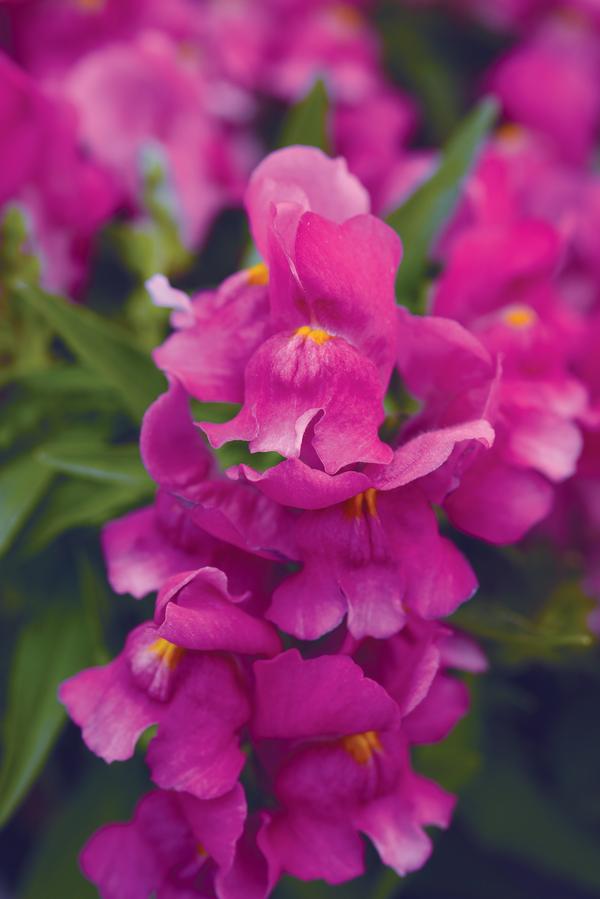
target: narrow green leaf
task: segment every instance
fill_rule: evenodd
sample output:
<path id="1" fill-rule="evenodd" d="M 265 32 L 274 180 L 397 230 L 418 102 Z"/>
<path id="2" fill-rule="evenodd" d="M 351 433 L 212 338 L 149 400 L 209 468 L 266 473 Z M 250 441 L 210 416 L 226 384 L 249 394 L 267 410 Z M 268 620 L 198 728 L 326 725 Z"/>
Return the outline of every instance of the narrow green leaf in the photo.
<path id="1" fill-rule="evenodd" d="M 11 542 L 49 486 L 53 476 L 52 470 L 42 464 L 31 454 L 5 464 L 0 472 L 0 555 L 7 550 Z"/>
<path id="2" fill-rule="evenodd" d="M 534 782 L 530 772 L 509 747 L 504 747 L 504 760 L 497 759 L 491 767 L 485 769 L 460 800 L 459 813 L 478 842 L 496 853 L 502 853 L 542 868 L 566 879 L 596 890 L 600 889 L 600 867 L 598 863 L 598 843 L 594 836 L 578 827 L 565 813 L 561 805 L 545 792 L 542 786 Z"/>
<path id="3" fill-rule="evenodd" d="M 64 605 L 53 605 L 24 629 L 18 641 L 10 673 L 7 709 L 3 725 L 3 754 L 0 772 L 0 826 L 5 824 L 34 781 L 58 735 L 65 721 L 65 713 L 57 698 L 57 686 L 89 661 L 90 651 L 86 635 L 83 617 L 79 611 Z"/>
<path id="4" fill-rule="evenodd" d="M 283 124 L 280 138 L 278 143 L 280 147 L 296 145 L 304 145 L 317 147 L 327 153 L 330 153 L 330 141 L 327 124 L 329 108 L 329 101 L 325 85 L 322 80 L 317 80 L 310 91 L 303 99 L 290 109 Z"/>
<path id="5" fill-rule="evenodd" d="M 480 638 L 484 638 L 498 644 L 508 661 L 521 661 L 527 658 L 554 658 L 559 651 L 587 649 L 593 645 L 594 639 L 588 628 L 582 613 L 566 624 L 562 613 L 556 619 L 551 615 L 544 614 L 531 619 L 503 604 L 487 601 L 481 596 L 477 602 L 463 607 L 453 616 L 452 623 L 464 630 Z"/>
<path id="6" fill-rule="evenodd" d="M 143 353 L 126 332 L 87 309 L 69 302 L 60 297 L 45 293 L 22 282 L 11 285 L 13 292 L 48 323 L 65 342 L 81 362 L 118 393 L 124 405 L 136 420 L 140 420 L 149 405 L 165 388 L 164 378 L 156 368 L 149 355 Z"/>
<path id="7" fill-rule="evenodd" d="M 137 444 L 125 446 L 113 446 L 90 440 L 86 442 L 68 442 L 61 436 L 60 440 L 38 449 L 34 455 L 41 463 L 56 471 L 91 480 L 104 481 L 134 487 L 146 487 L 152 491 L 152 481 L 142 465 Z"/>
<path id="8" fill-rule="evenodd" d="M 97 889 L 83 877 L 78 867 L 77 858 L 85 842 L 97 828 L 106 823 L 130 819 L 135 801 L 146 786 L 142 766 L 131 762 L 124 766 L 107 766 L 97 759 L 90 759 L 89 770 L 82 783 L 78 783 L 68 799 L 55 812 L 47 825 L 41 830 L 41 839 L 37 841 L 25 867 L 23 880 L 17 894 L 19 899 L 98 899 Z"/>
<path id="9" fill-rule="evenodd" d="M 497 105 L 492 101 L 486 100 L 474 109 L 467 117 L 445 147 L 437 171 L 406 200 L 404 204 L 388 216 L 387 222 L 401 236 L 404 247 L 404 256 L 397 279 L 397 293 L 399 302 L 417 311 L 422 305 L 423 280 L 432 245 L 451 215 L 458 201 L 463 184 L 476 159 L 478 151 L 497 114 Z"/>
<path id="10" fill-rule="evenodd" d="M 130 509 L 137 507 L 152 496 L 153 490 L 151 483 L 134 487 L 114 484 L 74 479 L 58 481 L 51 489 L 44 505 L 26 537 L 24 550 L 29 556 L 37 553 L 52 541 L 68 530 L 78 527 L 99 526 L 111 518 Z"/>

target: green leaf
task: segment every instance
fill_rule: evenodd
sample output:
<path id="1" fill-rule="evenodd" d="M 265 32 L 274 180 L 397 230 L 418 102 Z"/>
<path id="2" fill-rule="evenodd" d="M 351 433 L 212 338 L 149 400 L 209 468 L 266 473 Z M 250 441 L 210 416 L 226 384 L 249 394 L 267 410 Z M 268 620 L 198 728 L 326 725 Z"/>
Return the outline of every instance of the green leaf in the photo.
<path id="1" fill-rule="evenodd" d="M 502 853 L 543 868 L 571 882 L 576 882 L 592 889 L 600 889 L 600 871 L 597 840 L 570 820 L 561 805 L 533 780 L 531 773 L 518 758 L 518 754 L 508 744 L 503 750 L 503 757 L 485 769 L 461 799 L 458 807 L 459 813 L 478 842 L 496 853 Z"/>
<path id="2" fill-rule="evenodd" d="M 474 109 L 467 117 L 445 147 L 437 171 L 407 199 L 405 203 L 387 217 L 388 224 L 401 236 L 404 247 L 404 256 L 399 271 L 396 288 L 399 302 L 416 311 L 423 310 L 423 282 L 432 245 L 451 215 L 458 201 L 463 184 L 475 161 L 482 142 L 492 126 L 497 114 L 497 105 L 487 99 Z"/>
<path id="3" fill-rule="evenodd" d="M 310 91 L 303 99 L 290 109 L 284 121 L 278 145 L 282 147 L 297 145 L 315 146 L 326 153 L 330 153 L 330 139 L 328 133 L 327 124 L 329 108 L 329 101 L 325 85 L 322 80 L 317 80 Z"/>
<path id="4" fill-rule="evenodd" d="M 57 441 L 38 449 L 34 456 L 43 464 L 56 471 L 91 480 L 102 481 L 134 487 L 147 488 L 150 492 L 153 486 L 150 478 L 142 465 L 137 444 L 133 445 L 113 446 L 91 440 L 71 442 L 62 435 Z"/>
<path id="5" fill-rule="evenodd" d="M 41 835 L 26 863 L 23 880 L 17 894 L 19 899 L 98 899 L 97 889 L 81 875 L 77 862 L 77 858 L 86 840 L 101 824 L 130 819 L 135 801 L 146 785 L 142 767 L 131 762 L 126 766 L 107 766 L 97 759 L 90 759 L 88 771 L 82 783 L 78 783 L 67 801 L 59 807 L 41 831 Z"/>
<path id="6" fill-rule="evenodd" d="M 17 644 L 10 673 L 7 709 L 3 724 L 3 754 L 0 772 L 0 826 L 4 825 L 25 795 L 35 779 L 66 720 L 65 713 L 57 698 L 57 685 L 90 661 L 90 648 L 86 639 L 85 624 L 82 613 L 65 605 L 54 604 L 24 629 Z"/>
<path id="7" fill-rule="evenodd" d="M 53 472 L 46 466 L 42 464 L 31 454 L 5 464 L 0 472 L 0 555 L 5 552 L 16 535 L 27 519 L 34 508 L 48 488 L 53 477 Z"/>
<path id="8" fill-rule="evenodd" d="M 149 355 L 143 353 L 126 332 L 89 310 L 18 281 L 11 288 L 15 294 L 49 324 L 74 353 L 82 364 L 91 370 L 109 386 L 115 389 L 127 410 L 139 421 L 149 405 L 165 388 L 164 378 L 156 368 Z"/>
<path id="9" fill-rule="evenodd" d="M 24 548 L 25 554 L 34 555 L 59 536 L 72 528 L 101 525 L 111 518 L 130 509 L 137 507 L 152 496 L 153 491 L 151 483 L 146 486 L 126 487 L 119 483 L 107 483 L 72 479 L 59 481 L 52 487 L 44 504 L 27 535 Z"/>
<path id="10" fill-rule="evenodd" d="M 541 614 L 531 619 L 501 603 L 491 602 L 479 597 L 477 601 L 461 608 L 452 618 L 452 624 L 478 637 L 487 639 L 499 645 L 508 661 L 517 662 L 533 658 L 555 658 L 565 651 L 587 649 L 593 645 L 594 639 L 587 626 L 582 610 L 571 610 L 567 619 L 564 610 L 559 614 L 544 609 Z"/>

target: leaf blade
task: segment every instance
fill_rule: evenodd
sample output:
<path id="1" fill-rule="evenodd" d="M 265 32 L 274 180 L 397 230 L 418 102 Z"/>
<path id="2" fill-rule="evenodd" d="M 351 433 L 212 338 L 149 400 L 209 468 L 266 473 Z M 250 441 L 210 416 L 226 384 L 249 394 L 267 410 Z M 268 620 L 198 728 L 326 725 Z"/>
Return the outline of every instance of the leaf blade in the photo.
<path id="1" fill-rule="evenodd" d="M 134 342 L 127 333 L 88 309 L 69 303 L 60 297 L 46 293 L 23 282 L 18 282 L 11 287 L 18 297 L 44 319 L 66 343 L 81 363 L 103 380 L 106 385 L 115 389 L 125 407 L 137 421 L 141 419 L 148 406 L 165 389 L 164 379 L 151 360 Z"/>
<path id="2" fill-rule="evenodd" d="M 53 472 L 37 460 L 34 455 L 27 455 L 12 461 L 5 465 L 0 473 L 0 556 L 6 551 L 37 503 L 50 485 L 53 477 Z"/>
<path id="3" fill-rule="evenodd" d="M 447 144 L 438 167 L 432 176 L 408 197 L 404 203 L 387 217 L 387 222 L 401 237 L 404 247 L 404 257 L 398 273 L 396 288 L 399 301 L 414 309 L 419 306 L 419 287 L 422 281 L 432 244 L 451 215 L 458 201 L 463 183 L 473 165 L 482 142 L 492 126 L 497 114 L 497 106 L 492 100 L 485 100 L 469 114 Z"/>
<path id="4" fill-rule="evenodd" d="M 26 794 L 44 763 L 66 720 L 66 715 L 56 696 L 58 685 L 87 662 L 89 654 L 87 644 L 81 637 L 85 633 L 82 613 L 55 605 L 36 618 L 21 634 L 12 663 L 7 708 L 3 726 L 3 756 L 0 771 L 0 827 L 4 825 Z"/>
<path id="5" fill-rule="evenodd" d="M 329 99 L 324 82 L 320 79 L 315 82 L 308 94 L 290 109 L 283 124 L 278 146 L 283 147 L 297 145 L 314 146 L 329 154 L 331 149 L 327 126 L 329 107 Z"/>

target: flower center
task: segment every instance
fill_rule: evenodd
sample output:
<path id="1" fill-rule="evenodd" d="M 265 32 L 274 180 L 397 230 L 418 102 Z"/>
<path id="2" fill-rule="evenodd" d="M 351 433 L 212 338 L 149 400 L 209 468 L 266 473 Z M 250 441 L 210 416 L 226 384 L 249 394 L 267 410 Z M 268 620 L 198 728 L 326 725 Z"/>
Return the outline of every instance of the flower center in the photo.
<path id="1" fill-rule="evenodd" d="M 344 504 L 344 509 L 346 516 L 352 519 L 359 519 L 365 512 L 366 506 L 366 513 L 374 518 L 377 518 L 377 492 L 375 488 L 368 488 L 368 489 L 347 500 Z"/>
<path id="2" fill-rule="evenodd" d="M 247 281 L 250 285 L 257 286 L 266 286 L 269 282 L 269 271 L 265 263 L 259 263 L 246 270 Z"/>
<path id="3" fill-rule="evenodd" d="M 105 0 L 76 0 L 76 3 L 79 8 L 87 12 L 100 12 L 103 8 L 105 4 Z"/>
<path id="4" fill-rule="evenodd" d="M 321 345 L 331 339 L 332 335 L 322 329 L 318 328 L 314 329 L 309 326 L 302 326 L 295 331 L 295 335 L 302 337 L 306 340 L 312 340 L 316 345 Z"/>
<path id="5" fill-rule="evenodd" d="M 181 660 L 186 650 L 163 638 L 159 638 L 149 646 L 149 650 L 157 656 L 163 664 L 167 666 L 170 670 L 174 670 Z"/>
<path id="6" fill-rule="evenodd" d="M 503 317 L 505 323 L 516 329 L 523 329 L 532 325 L 535 321 L 537 316 L 534 310 L 527 306 L 514 305 L 505 310 Z"/>
<path id="7" fill-rule="evenodd" d="M 342 745 L 345 751 L 348 752 L 355 762 L 362 765 L 367 764 L 371 759 L 374 753 L 382 753 L 382 746 L 380 740 L 376 731 L 368 731 L 363 733 L 347 736 L 342 739 Z"/>

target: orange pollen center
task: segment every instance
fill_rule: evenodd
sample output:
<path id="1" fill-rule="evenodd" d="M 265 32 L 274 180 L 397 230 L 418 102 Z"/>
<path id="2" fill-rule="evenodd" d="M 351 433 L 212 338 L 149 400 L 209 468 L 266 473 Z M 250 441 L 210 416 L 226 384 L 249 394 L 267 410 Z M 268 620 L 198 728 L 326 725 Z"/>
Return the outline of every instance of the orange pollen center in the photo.
<path id="1" fill-rule="evenodd" d="M 341 4 L 333 9 L 333 14 L 339 23 L 352 29 L 359 29 L 363 24 L 362 18 L 359 12 L 351 6 L 343 4 Z"/>
<path id="2" fill-rule="evenodd" d="M 536 312 L 527 306 L 515 306 L 505 311 L 504 316 L 504 321 L 509 325 L 514 328 L 520 329 L 528 327 L 533 324 L 536 319 Z"/>
<path id="3" fill-rule="evenodd" d="M 321 345 L 331 339 L 332 335 L 322 329 L 318 328 L 314 329 L 309 326 L 301 326 L 295 332 L 295 334 L 304 338 L 304 339 L 313 341 L 316 345 Z"/>
<path id="4" fill-rule="evenodd" d="M 175 669 L 181 660 L 186 650 L 163 638 L 159 638 L 149 646 L 150 651 L 157 655 L 161 661 L 171 670 Z"/>
<path id="5" fill-rule="evenodd" d="M 81 9 L 88 12 L 98 12 L 102 10 L 105 4 L 105 0 L 76 0 L 76 5 Z"/>
<path id="6" fill-rule="evenodd" d="M 196 849 L 197 853 L 200 857 L 204 858 L 208 856 L 208 854 L 205 848 L 202 843 L 197 843 L 196 845 Z"/>
<path id="7" fill-rule="evenodd" d="M 373 517 L 377 517 L 377 492 L 375 488 L 368 488 L 368 489 L 347 500 L 344 505 L 347 517 L 354 519 L 360 518 L 364 514 L 366 506 L 366 512 Z"/>
<path id="8" fill-rule="evenodd" d="M 514 123 L 505 123 L 496 130 L 496 137 L 503 140 L 513 141 L 520 140 L 526 132 L 521 125 Z"/>
<path id="9" fill-rule="evenodd" d="M 373 753 L 382 753 L 382 746 L 380 740 L 376 731 L 368 731 L 363 733 L 347 736 L 342 739 L 342 745 L 345 751 L 348 752 L 355 762 L 362 765 L 366 764 L 371 760 Z"/>
<path id="10" fill-rule="evenodd" d="M 269 271 L 267 266 L 263 263 L 259 263 L 246 270 L 247 281 L 250 285 L 257 286 L 266 286 L 269 282 Z"/>

